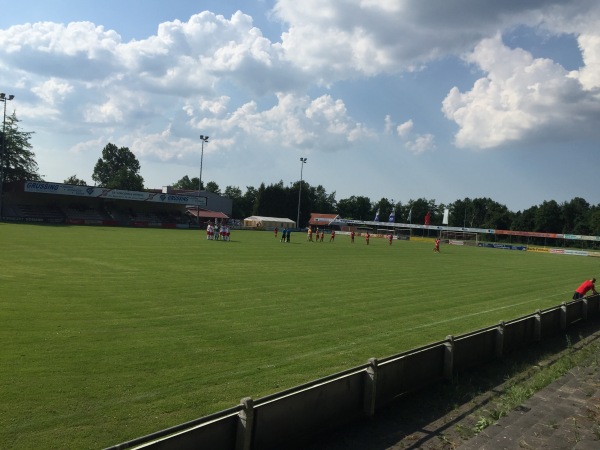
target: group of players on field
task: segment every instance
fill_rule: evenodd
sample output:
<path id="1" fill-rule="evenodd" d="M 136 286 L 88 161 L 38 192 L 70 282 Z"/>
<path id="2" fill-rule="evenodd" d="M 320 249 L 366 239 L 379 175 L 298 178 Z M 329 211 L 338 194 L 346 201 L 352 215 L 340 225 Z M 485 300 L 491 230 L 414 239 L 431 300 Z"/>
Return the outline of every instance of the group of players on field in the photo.
<path id="1" fill-rule="evenodd" d="M 206 231 L 206 240 L 212 240 L 219 241 L 217 240 L 226 241 L 230 241 L 230 229 L 229 225 L 225 224 L 216 224 L 208 223 Z"/>
<path id="2" fill-rule="evenodd" d="M 310 227 L 307 228 L 307 241 L 312 242 L 324 242 L 325 231 L 322 229 L 316 228 L 316 232 Z M 281 242 L 290 242 L 290 230 L 286 228 L 282 230 Z M 440 253 L 440 239 L 436 237 L 433 251 L 436 253 Z M 366 244 L 369 245 L 371 234 L 367 231 L 364 236 Z M 329 242 L 334 242 L 335 238 L 335 230 L 331 229 Z M 355 243 L 355 231 L 351 229 L 350 236 L 351 243 Z M 393 234 L 391 233 L 385 236 L 389 240 L 389 245 L 392 245 L 393 239 Z M 275 226 L 274 231 L 274 235 L 277 239 L 279 229 Z"/>
<path id="3" fill-rule="evenodd" d="M 226 224 L 215 224 L 209 223 L 206 230 L 206 236 L 207 240 L 215 240 L 230 241 L 230 227 Z M 596 277 L 583 282 L 576 290 L 573 296 L 574 300 L 582 298 L 591 290 L 594 295 L 598 294 L 595 288 Z M 307 241 L 312 242 L 323 242 L 325 233 L 323 229 L 314 231 L 309 227 L 307 231 Z M 287 228 L 282 230 L 281 242 L 290 242 L 290 235 L 291 231 Z M 435 239 L 433 253 L 440 253 L 440 237 Z M 335 238 L 335 230 L 331 229 L 329 242 L 334 242 Z M 355 242 L 355 231 L 351 230 L 350 235 L 351 244 Z M 368 231 L 364 235 L 366 244 L 369 245 L 370 235 Z M 393 233 L 386 236 L 391 246 L 393 239 Z M 274 232 L 276 238 L 278 235 L 279 228 L 275 227 Z M 315 237 L 313 240 L 313 233 Z"/>

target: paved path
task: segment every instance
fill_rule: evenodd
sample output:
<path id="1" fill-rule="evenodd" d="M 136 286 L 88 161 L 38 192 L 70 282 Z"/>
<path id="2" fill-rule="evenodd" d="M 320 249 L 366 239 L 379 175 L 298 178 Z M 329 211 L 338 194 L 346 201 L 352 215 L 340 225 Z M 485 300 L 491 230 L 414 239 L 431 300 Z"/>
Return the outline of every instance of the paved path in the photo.
<path id="1" fill-rule="evenodd" d="M 577 367 L 561 378 L 540 391 L 506 416 L 500 419 L 497 424 L 487 428 L 480 434 L 457 447 L 461 450 L 508 449 L 572 449 L 577 450 L 600 449 L 600 370 L 597 366 L 584 368 Z"/>

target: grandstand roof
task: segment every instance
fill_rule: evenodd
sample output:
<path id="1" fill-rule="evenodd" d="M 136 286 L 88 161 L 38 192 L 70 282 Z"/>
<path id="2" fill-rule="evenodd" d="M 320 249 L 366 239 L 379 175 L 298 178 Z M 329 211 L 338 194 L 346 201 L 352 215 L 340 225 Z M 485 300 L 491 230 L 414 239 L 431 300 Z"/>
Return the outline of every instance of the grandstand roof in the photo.
<path id="1" fill-rule="evenodd" d="M 190 214 L 196 217 L 205 218 L 229 219 L 230 217 L 225 214 L 221 212 L 216 211 L 204 210 L 200 209 L 199 211 L 196 209 L 192 208 L 188 208 L 187 211 Z"/>
<path id="2" fill-rule="evenodd" d="M 312 213 L 309 221 L 309 225 L 322 226 L 328 226 L 331 221 L 340 219 L 339 215 L 333 214 Z"/>

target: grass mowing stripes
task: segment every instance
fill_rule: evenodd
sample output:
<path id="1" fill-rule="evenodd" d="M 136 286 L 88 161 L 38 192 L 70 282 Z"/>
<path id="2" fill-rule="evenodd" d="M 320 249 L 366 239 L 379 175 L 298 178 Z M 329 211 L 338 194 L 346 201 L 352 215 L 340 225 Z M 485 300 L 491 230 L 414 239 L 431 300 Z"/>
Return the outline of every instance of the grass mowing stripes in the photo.
<path id="1" fill-rule="evenodd" d="M 370 357 L 381 357 L 512 318 L 568 300 L 582 279 L 596 275 L 597 260 L 589 258 L 442 245 L 442 254 L 434 254 L 430 243 L 372 240 L 368 247 L 360 237 L 353 246 L 346 236 L 338 235 L 335 242 L 310 243 L 303 234 L 294 233 L 289 244 L 280 243 L 271 232 L 232 231 L 232 242 L 209 242 L 202 231 L 0 224 L 1 261 L 0 334 L 3 344 L 0 372 L 0 441 L 14 448 L 102 448 L 235 405 L 244 396 L 260 397 L 365 362 Z"/>

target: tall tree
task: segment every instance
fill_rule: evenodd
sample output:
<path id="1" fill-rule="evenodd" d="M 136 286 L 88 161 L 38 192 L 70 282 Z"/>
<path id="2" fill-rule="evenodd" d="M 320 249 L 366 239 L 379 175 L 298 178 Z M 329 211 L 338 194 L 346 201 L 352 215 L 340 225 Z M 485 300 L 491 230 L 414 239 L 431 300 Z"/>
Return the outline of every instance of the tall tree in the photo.
<path id="1" fill-rule="evenodd" d="M 254 213 L 261 216 L 280 217 L 286 217 L 291 218 L 296 216 L 296 214 L 289 214 L 290 212 L 287 203 L 287 193 L 282 180 L 276 184 L 267 185 L 261 184 Z"/>
<path id="2" fill-rule="evenodd" d="M 219 185 L 215 182 L 213 181 L 209 181 L 206 185 L 206 191 L 217 194 L 221 194 Z"/>
<path id="3" fill-rule="evenodd" d="M 2 136 L 3 152 L 1 156 L 0 164 L 2 165 L 2 176 L 4 181 L 32 180 L 35 181 L 41 180 L 41 176 L 38 173 L 38 166 L 35 160 L 35 153 L 31 150 L 32 146 L 29 141 L 33 132 L 26 132 L 21 130 L 18 125 L 19 122 L 14 111 L 10 116 L 6 117 L 5 135 Z M 0 128 L 0 135 L 2 131 Z"/>
<path id="4" fill-rule="evenodd" d="M 535 231 L 535 220 L 538 209 L 538 206 L 534 206 L 522 211 L 518 211 L 515 215 L 510 229 L 517 231 Z"/>
<path id="5" fill-rule="evenodd" d="M 372 221 L 374 217 L 372 213 L 372 207 L 370 199 L 368 197 L 360 196 L 352 196 L 346 199 L 341 199 L 337 204 L 337 214 L 346 219 L 351 219 L 368 221 Z"/>
<path id="6" fill-rule="evenodd" d="M 468 197 L 461 200 L 457 200 L 450 204 L 449 213 L 449 225 L 456 227 L 468 227 L 467 216 L 468 208 L 471 201 Z"/>
<path id="7" fill-rule="evenodd" d="M 595 236 L 600 236 L 600 205 L 592 207 L 589 214 L 590 218 L 589 219 L 589 225 L 591 234 Z"/>
<path id="8" fill-rule="evenodd" d="M 143 177 L 139 174 L 140 168 L 139 162 L 133 153 L 126 147 L 119 147 L 109 142 L 102 151 L 102 157 L 98 159 L 93 172 L 92 178 L 101 187 L 105 187 L 113 189 L 119 189 L 135 191 L 139 191 L 143 190 Z"/>
<path id="9" fill-rule="evenodd" d="M 262 210 L 261 212 L 262 206 L 262 198 L 266 189 L 264 182 L 262 182 L 256 191 L 254 204 L 253 205 L 252 214 L 255 215 L 263 215 Z"/>
<path id="10" fill-rule="evenodd" d="M 243 196 L 242 200 L 243 210 L 244 212 L 242 216 L 244 218 L 250 216 L 254 214 L 255 206 L 257 202 L 258 195 L 258 190 L 252 186 L 247 186 L 246 191 Z"/>
<path id="11" fill-rule="evenodd" d="M 243 198 L 241 188 L 232 186 L 227 186 L 224 191 L 225 196 L 232 200 L 232 218 L 242 219 L 248 216 L 245 212 L 243 208 Z"/>
<path id="12" fill-rule="evenodd" d="M 477 228 L 500 229 L 509 229 L 512 221 L 512 216 L 506 206 L 494 201 L 489 198 L 476 198 L 471 201 L 467 219 L 467 226 Z"/>
<path id="13" fill-rule="evenodd" d="M 379 222 L 387 222 L 390 214 L 393 208 L 391 201 L 386 198 L 381 198 L 380 201 L 374 204 L 371 213 L 374 218 L 378 211 L 379 213 Z"/>
<path id="14" fill-rule="evenodd" d="M 68 178 L 64 180 L 64 184 L 73 185 L 83 186 L 87 186 L 87 182 L 84 180 L 80 179 L 75 175 L 73 175 Z"/>
<path id="15" fill-rule="evenodd" d="M 411 200 L 408 202 L 409 208 L 412 211 L 411 216 L 411 223 L 416 224 L 424 224 L 425 218 L 428 212 L 431 213 L 430 220 L 430 224 L 432 225 L 441 223 L 441 218 L 438 218 L 439 214 L 436 212 L 437 208 L 434 200 L 428 200 L 424 198 L 420 198 L 416 200 Z"/>
<path id="16" fill-rule="evenodd" d="M 173 189 L 188 190 L 193 190 L 204 189 L 203 183 L 199 186 L 199 177 L 194 177 L 190 179 L 188 175 L 186 175 L 176 182 L 172 184 Z"/>
<path id="17" fill-rule="evenodd" d="M 561 210 L 557 202 L 553 200 L 549 201 L 544 201 L 539 207 L 535 216 L 535 230 L 533 231 L 539 232 L 556 233 L 562 230 Z"/>
<path id="18" fill-rule="evenodd" d="M 299 219 L 298 227 L 303 227 L 309 222 L 311 212 L 321 212 L 314 207 L 315 197 L 314 199 L 315 188 L 312 188 L 307 182 L 303 181 L 300 194 L 300 181 L 292 184 L 291 187 L 286 189 L 286 200 L 285 205 L 286 217 L 294 220 Z M 298 219 L 298 207 L 299 193 L 300 195 L 300 215 Z M 322 190 L 319 190 L 319 195 L 324 195 L 324 190 L 321 185 Z"/>
<path id="19" fill-rule="evenodd" d="M 562 233 L 573 234 L 587 234 L 591 231 L 590 224 L 590 217 L 591 213 L 590 206 L 587 201 L 582 198 L 576 197 L 571 200 L 571 201 L 561 204 L 561 213 L 563 225 Z"/>
<path id="20" fill-rule="evenodd" d="M 309 187 L 310 194 L 309 195 L 309 199 L 311 200 L 311 204 L 310 209 L 314 212 L 320 213 L 327 214 L 335 213 L 336 208 L 335 191 L 331 194 L 327 194 L 326 190 L 321 184 L 316 187 Z M 302 194 L 304 196 L 304 190 Z M 308 186 L 308 183 L 305 184 Z"/>

